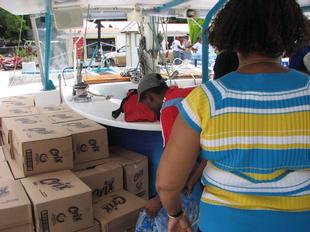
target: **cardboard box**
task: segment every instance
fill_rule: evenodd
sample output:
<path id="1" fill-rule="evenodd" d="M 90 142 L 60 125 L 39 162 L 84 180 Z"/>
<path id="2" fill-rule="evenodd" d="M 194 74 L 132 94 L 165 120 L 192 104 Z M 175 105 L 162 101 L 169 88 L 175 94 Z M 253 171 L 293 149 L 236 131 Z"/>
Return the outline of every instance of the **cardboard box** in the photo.
<path id="1" fill-rule="evenodd" d="M 96 220 L 94 220 L 94 223 L 92 227 L 91 225 L 91 227 L 76 231 L 77 232 L 101 232 L 101 228 L 100 223 Z"/>
<path id="2" fill-rule="evenodd" d="M 56 113 L 46 114 L 47 118 L 54 124 L 60 123 L 71 122 L 86 119 L 86 118 L 79 114 L 74 112 L 75 111 L 69 111 L 67 112 L 60 112 Z"/>
<path id="3" fill-rule="evenodd" d="M 72 112 L 72 111 L 67 105 L 63 104 L 59 105 L 53 106 L 42 107 L 38 108 L 40 113 L 43 114 L 51 114 L 65 112 Z"/>
<path id="4" fill-rule="evenodd" d="M 29 223 L 29 224 L 18 226 L 15 227 L 2 230 L 0 230 L 2 232 L 34 232 L 34 228 L 32 223 Z"/>
<path id="5" fill-rule="evenodd" d="M 148 160 L 146 156 L 118 147 L 111 147 L 110 149 L 111 157 L 110 162 L 116 162 L 123 167 L 124 175 L 124 189 L 144 199 L 148 200 L 149 196 Z"/>
<path id="6" fill-rule="evenodd" d="M 7 160 L 7 162 L 10 168 L 12 174 L 15 180 L 18 180 L 24 177 L 25 176 L 23 171 L 18 165 L 15 161 L 16 160 L 11 160 L 11 156 L 8 150 L 5 147 L 3 148 L 5 156 Z"/>
<path id="7" fill-rule="evenodd" d="M 11 167 L 15 178 L 22 178 L 26 176 L 30 176 L 36 174 L 53 171 L 69 169 L 73 169 L 73 163 L 72 140 L 70 134 L 61 127 L 50 123 L 40 123 L 33 125 L 24 125 L 16 124 L 16 126 L 12 125 L 14 129 L 9 131 L 9 144 L 5 146 L 5 150 L 9 151 L 9 157 L 6 157 L 10 165 L 14 162 L 18 165 L 21 172 L 16 174 L 16 169 Z"/>
<path id="8" fill-rule="evenodd" d="M 77 164 L 74 164 L 74 166 L 72 170 L 75 171 L 79 171 L 94 167 L 102 164 L 107 163 L 107 161 L 110 159 L 106 158 L 108 159 L 102 159 L 91 161 L 86 162 Z"/>
<path id="9" fill-rule="evenodd" d="M 76 231 L 85 228 L 91 227 L 93 224 L 93 214 L 91 194 L 91 190 L 77 177 L 70 171 L 67 170 L 65 171 L 61 171 L 29 177 L 21 180 L 30 199 L 33 205 L 36 231 L 41 232 L 51 231 L 53 232 Z"/>
<path id="10" fill-rule="evenodd" d="M 29 200 L 23 188 L 23 187 L 19 181 L 8 181 L 6 182 L 0 182 L 0 231 L 12 232 L 19 231 L 23 231 L 20 229 L 24 229 L 23 232 L 33 232 L 32 224 L 32 218 L 31 205 Z"/>
<path id="11" fill-rule="evenodd" d="M 62 123 L 57 124 L 61 126 L 66 130 L 72 135 L 73 148 L 74 156 L 74 164 L 84 163 L 90 161 L 97 160 L 109 157 L 108 142 L 107 129 L 93 121 L 86 119 L 84 120 L 74 121 L 70 122 Z"/>
<path id="12" fill-rule="evenodd" d="M 6 160 L 3 150 L 2 146 L 0 146 L 0 163 L 3 162 L 7 161 Z"/>
<path id="13" fill-rule="evenodd" d="M 18 117 L 31 115 L 35 115 L 39 114 L 37 108 L 31 106 L 27 107 L 7 107 L 2 105 L 1 107 L 0 105 L 0 117 L 1 119 L 5 118 L 14 117 Z"/>
<path id="14" fill-rule="evenodd" d="M 14 179 L 14 178 L 8 165 L 7 162 L 0 162 L 0 182 L 5 181 L 15 180 Z"/>
<path id="15" fill-rule="evenodd" d="M 21 126 L 22 127 L 26 125 L 29 125 L 34 126 L 34 125 L 46 122 L 48 122 L 47 118 L 42 115 L 30 115 L 28 116 L 19 117 L 3 118 L 2 121 L 2 135 L 4 144 L 8 144 L 8 135 L 9 131 Z"/>
<path id="16" fill-rule="evenodd" d="M 126 191 L 122 190 L 117 192 L 109 194 L 100 200 L 95 203 L 94 207 L 94 211 L 95 217 L 101 224 L 101 228 L 103 232 L 113 232 L 130 231 L 134 231 L 135 227 L 139 214 L 140 210 L 144 207 L 146 202 L 142 199 Z"/>
<path id="17" fill-rule="evenodd" d="M 123 188 L 123 168 L 118 164 L 112 163 L 106 163 L 95 167 L 80 171 L 74 173 L 87 185 L 91 188 L 93 196 L 93 201 L 97 200 L 103 196 L 115 191 L 122 190 Z"/>
<path id="18" fill-rule="evenodd" d="M 15 96 L 6 98 L 2 98 L 1 100 L 1 104 L 2 106 L 11 107 L 24 107 L 35 106 L 35 97 L 32 95 L 22 95 L 18 96 Z"/>

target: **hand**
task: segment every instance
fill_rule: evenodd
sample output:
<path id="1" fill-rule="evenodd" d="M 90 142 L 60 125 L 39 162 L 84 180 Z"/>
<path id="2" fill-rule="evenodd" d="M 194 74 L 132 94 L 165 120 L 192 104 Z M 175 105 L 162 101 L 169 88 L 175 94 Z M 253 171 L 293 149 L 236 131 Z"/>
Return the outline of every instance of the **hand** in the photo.
<path id="1" fill-rule="evenodd" d="M 156 217 L 158 213 L 158 212 L 162 207 L 162 206 L 159 196 L 157 196 L 151 199 L 146 203 L 145 207 L 144 207 L 146 212 L 148 215 L 148 216 L 152 217 Z"/>
<path id="2" fill-rule="evenodd" d="M 193 171 L 192 172 L 185 185 L 183 191 L 186 196 L 187 196 L 192 193 L 193 190 L 195 186 L 201 178 L 201 177 L 203 174 L 203 172 L 207 164 L 207 162 L 206 160 L 202 160 L 197 168 Z"/>
<path id="3" fill-rule="evenodd" d="M 191 225 L 191 224 L 186 216 L 187 215 L 184 215 L 177 219 L 169 218 L 168 227 L 168 232 L 192 232 Z"/>
<path id="4" fill-rule="evenodd" d="M 191 176 L 186 183 L 184 187 L 183 191 L 186 196 L 189 196 L 192 192 L 196 183 L 197 183 L 196 178 L 195 178 L 192 176 Z"/>

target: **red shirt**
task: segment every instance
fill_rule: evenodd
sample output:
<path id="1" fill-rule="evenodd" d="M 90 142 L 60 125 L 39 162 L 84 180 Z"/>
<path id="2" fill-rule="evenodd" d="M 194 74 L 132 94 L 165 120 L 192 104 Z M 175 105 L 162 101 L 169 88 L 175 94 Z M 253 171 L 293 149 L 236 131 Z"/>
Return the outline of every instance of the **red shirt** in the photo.
<path id="1" fill-rule="evenodd" d="M 176 86 L 171 86 L 167 91 L 164 98 L 163 103 L 161 110 L 161 118 L 160 118 L 162 129 L 162 134 L 164 142 L 164 148 L 167 143 L 169 139 L 173 125 L 179 113 L 177 106 L 194 88 L 195 87 L 187 88 L 179 88 Z"/>

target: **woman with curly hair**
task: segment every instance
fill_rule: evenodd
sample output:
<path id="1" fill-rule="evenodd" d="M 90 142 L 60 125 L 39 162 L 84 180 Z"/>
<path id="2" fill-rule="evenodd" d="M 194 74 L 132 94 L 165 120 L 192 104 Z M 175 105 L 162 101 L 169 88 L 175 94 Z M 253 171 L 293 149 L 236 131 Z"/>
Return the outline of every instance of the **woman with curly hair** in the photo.
<path id="1" fill-rule="evenodd" d="M 304 17 L 300 8 L 295 0 L 230 0 L 218 13 L 208 31 L 210 43 L 219 50 L 238 52 L 239 68 L 217 80 L 209 81 L 193 90 L 180 105 L 180 114 L 176 121 L 169 141 L 162 157 L 158 171 L 157 186 L 161 201 L 170 216 L 168 231 L 190 231 L 191 223 L 183 213 L 180 203 L 179 196 L 199 154 L 208 161 L 202 179 L 205 188 L 201 198 L 199 226 L 203 232 L 249 232 L 275 231 L 288 232 L 305 232 L 310 230 L 310 76 L 292 69 L 286 69 L 280 65 L 280 59 L 283 54 L 290 55 L 295 49 L 309 43 L 309 20 Z"/>

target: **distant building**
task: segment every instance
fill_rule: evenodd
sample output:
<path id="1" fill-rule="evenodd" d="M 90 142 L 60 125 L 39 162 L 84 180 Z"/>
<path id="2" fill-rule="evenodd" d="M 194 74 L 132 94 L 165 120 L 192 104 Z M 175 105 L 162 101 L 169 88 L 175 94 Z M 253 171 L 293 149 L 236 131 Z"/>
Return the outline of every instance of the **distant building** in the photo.
<path id="1" fill-rule="evenodd" d="M 102 48 L 103 54 L 116 51 L 121 48 L 123 51 L 126 47 L 130 46 L 132 50 L 132 59 L 136 60 L 138 57 L 136 53 L 139 42 L 140 36 L 137 23 L 128 21 L 102 21 L 101 36 Z M 86 47 L 84 51 L 85 56 L 85 60 L 89 61 L 94 53 L 97 44 L 98 32 L 97 27 L 99 26 L 95 23 L 87 22 Z M 166 32 L 168 44 L 167 42 L 167 48 L 170 48 L 170 46 L 173 41 L 175 36 L 185 36 L 188 32 L 188 24 L 165 24 L 162 26 L 160 23 L 159 27 L 159 31 L 163 34 L 163 27 Z M 85 28 L 86 20 L 84 23 L 84 28 L 70 30 L 72 39 L 71 38 L 72 43 L 70 46 L 70 50 L 73 51 L 74 47 L 74 42 L 77 41 L 77 38 L 83 35 Z M 81 58 L 82 52 L 81 50 L 85 44 L 82 38 L 76 46 L 77 52 L 77 58 Z M 129 66 L 135 65 L 135 62 L 131 62 Z M 130 41 L 134 41 L 136 43 L 131 43 Z"/>

